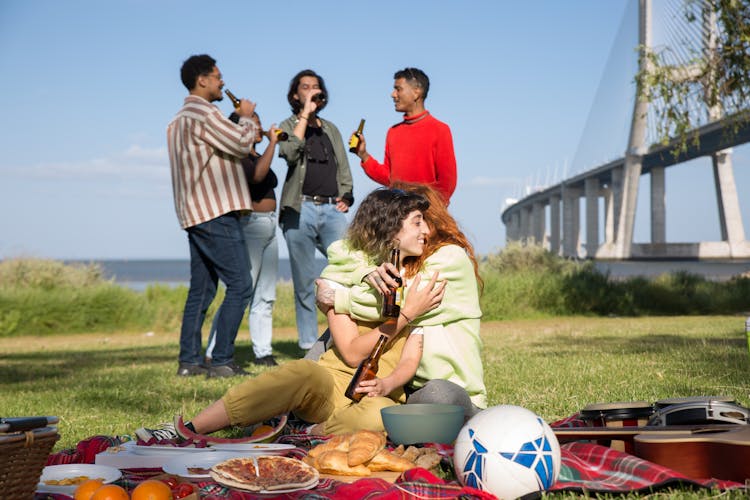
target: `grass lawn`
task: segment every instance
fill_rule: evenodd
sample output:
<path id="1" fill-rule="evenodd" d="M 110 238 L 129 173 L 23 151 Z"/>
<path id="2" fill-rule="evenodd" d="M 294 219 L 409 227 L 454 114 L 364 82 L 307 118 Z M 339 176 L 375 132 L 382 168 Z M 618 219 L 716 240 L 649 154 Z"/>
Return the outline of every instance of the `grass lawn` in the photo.
<path id="1" fill-rule="evenodd" d="M 485 378 L 491 404 L 515 404 L 531 409 L 550 422 L 566 417 L 590 403 L 624 401 L 655 401 L 666 398 L 705 395 L 727 395 L 746 407 L 750 401 L 750 361 L 742 316 L 693 316 L 685 317 L 601 318 L 568 317 L 538 320 L 519 320 L 483 323 Z M 59 415 L 61 438 L 55 450 L 74 446 L 79 440 L 98 434 L 115 435 L 132 434 L 135 428 L 170 420 L 177 411 L 189 417 L 222 395 L 235 379 L 176 378 L 179 333 L 119 332 L 121 333 L 7 337 L 0 343 L 0 405 L 2 416 Z M 298 356 L 295 329 L 277 329 L 274 333 L 274 350 L 280 362 Z M 248 362 L 253 358 L 246 330 L 238 334 L 236 359 L 255 374 L 261 370 Z"/>

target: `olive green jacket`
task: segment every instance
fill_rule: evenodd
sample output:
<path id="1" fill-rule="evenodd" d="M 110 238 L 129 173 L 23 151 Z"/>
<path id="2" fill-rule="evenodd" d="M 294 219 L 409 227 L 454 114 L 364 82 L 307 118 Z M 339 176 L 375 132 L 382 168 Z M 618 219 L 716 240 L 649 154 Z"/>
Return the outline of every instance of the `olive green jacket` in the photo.
<path id="1" fill-rule="evenodd" d="M 288 133 L 288 140 L 279 143 L 279 157 L 286 161 L 288 169 L 283 186 L 280 202 L 282 217 L 284 211 L 290 209 L 298 213 L 300 212 L 302 191 L 307 165 L 307 161 L 305 153 L 305 142 L 294 135 L 293 131 L 299 120 L 296 115 L 292 115 L 281 123 L 279 128 Z M 324 132 L 332 144 L 337 170 L 338 197 L 353 201 L 353 181 L 346 152 L 340 132 L 333 123 L 319 117 Z"/>

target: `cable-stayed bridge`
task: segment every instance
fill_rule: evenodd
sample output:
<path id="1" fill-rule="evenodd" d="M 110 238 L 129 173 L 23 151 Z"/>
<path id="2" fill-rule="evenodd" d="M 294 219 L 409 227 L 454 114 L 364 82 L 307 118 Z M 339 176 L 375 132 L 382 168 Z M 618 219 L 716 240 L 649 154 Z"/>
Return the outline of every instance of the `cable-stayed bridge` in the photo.
<path id="1" fill-rule="evenodd" d="M 705 0 L 652 0 L 638 0 L 638 43 L 632 49 L 640 54 L 637 73 L 631 76 L 640 85 L 633 85 L 633 108 L 626 148 L 621 157 L 575 174 L 553 185 L 538 188 L 508 206 L 502 214 L 508 240 L 543 245 L 554 253 L 573 258 L 620 259 L 658 258 L 663 259 L 750 259 L 750 244 L 746 238 L 732 162 L 732 147 L 750 142 L 750 102 L 747 91 L 718 93 L 715 83 L 719 68 L 715 62 L 722 33 L 713 1 Z M 714 189 L 721 240 L 716 241 L 668 242 L 666 236 L 666 168 L 679 168 L 698 157 L 710 157 L 714 187 L 696 186 L 699 190 Z M 633 237 L 640 182 L 646 176 L 649 181 L 650 242 L 634 243 Z M 658 89 L 671 88 L 665 81 L 684 83 L 679 94 L 658 93 Z M 654 32 L 658 32 L 658 44 L 654 40 Z"/>

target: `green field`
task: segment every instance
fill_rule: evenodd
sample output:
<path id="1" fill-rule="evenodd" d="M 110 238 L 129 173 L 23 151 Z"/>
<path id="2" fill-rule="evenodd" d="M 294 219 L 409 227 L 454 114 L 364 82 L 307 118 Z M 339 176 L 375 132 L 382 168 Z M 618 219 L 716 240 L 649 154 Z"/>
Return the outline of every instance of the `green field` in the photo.
<path id="1" fill-rule="evenodd" d="M 482 297 L 485 380 L 491 405 L 512 404 L 526 407 L 550 422 L 567 417 L 591 403 L 626 401 L 656 401 L 667 398 L 706 395 L 730 397 L 746 407 L 750 404 L 750 359 L 744 326 L 750 305 L 750 279 L 742 276 L 725 283 L 710 283 L 698 277 L 682 274 L 665 276 L 649 281 L 641 279 L 613 282 L 584 265 L 562 261 L 539 252 L 510 249 L 483 262 L 484 293 Z M 190 417 L 223 394 L 235 380 L 176 377 L 179 327 L 186 289 L 154 286 L 139 294 L 102 280 L 96 268 L 73 269 L 51 261 L 7 261 L 0 263 L 0 407 L 2 416 L 54 415 L 60 417 L 58 450 L 74 446 L 78 441 L 94 435 L 131 435 L 136 428 L 171 420 L 175 412 Z M 274 314 L 274 351 L 280 363 L 298 357 L 291 288 L 281 284 Z M 252 355 L 246 322 L 238 333 L 236 360 L 254 374 L 263 369 L 251 364 Z M 672 498 L 706 498 L 710 492 L 671 491 L 663 495 Z M 744 492 L 730 492 L 728 498 L 745 498 Z"/>

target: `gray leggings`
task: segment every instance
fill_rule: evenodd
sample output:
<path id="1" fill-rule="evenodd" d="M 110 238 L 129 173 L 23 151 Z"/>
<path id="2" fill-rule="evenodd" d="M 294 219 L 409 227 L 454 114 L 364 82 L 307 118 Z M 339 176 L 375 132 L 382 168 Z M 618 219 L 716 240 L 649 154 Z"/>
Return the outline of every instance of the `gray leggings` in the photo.
<path id="1" fill-rule="evenodd" d="M 473 405 L 466 390 L 454 383 L 446 380 L 438 379 L 434 379 L 426 382 L 423 387 L 413 390 L 407 389 L 407 404 L 426 403 L 430 403 L 451 404 L 463 406 L 465 411 L 465 420 L 467 420 L 482 410 Z M 318 339 L 311 349 L 306 353 L 305 358 L 310 360 L 317 361 L 323 353 L 331 347 L 332 343 L 332 338 L 328 328 Z"/>

